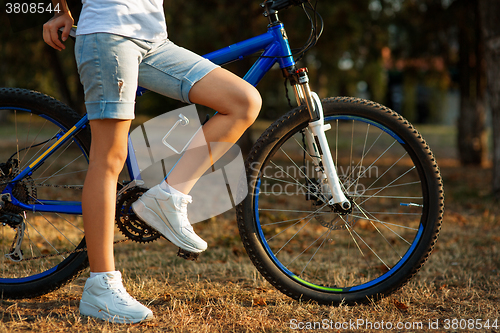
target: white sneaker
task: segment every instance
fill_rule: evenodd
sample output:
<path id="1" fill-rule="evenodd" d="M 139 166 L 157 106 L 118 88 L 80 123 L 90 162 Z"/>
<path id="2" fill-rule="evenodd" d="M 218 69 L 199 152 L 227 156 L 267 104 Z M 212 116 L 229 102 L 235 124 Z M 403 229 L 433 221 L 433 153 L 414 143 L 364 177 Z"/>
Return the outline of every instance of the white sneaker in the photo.
<path id="1" fill-rule="evenodd" d="M 80 311 L 81 315 L 94 317 L 115 323 L 136 323 L 153 319 L 153 315 L 152 311 L 140 303 L 128 294 L 122 284 L 121 274 L 119 271 L 100 275 L 87 279 L 80 303 Z"/>
<path id="2" fill-rule="evenodd" d="M 132 204 L 132 208 L 137 216 L 160 233 L 174 244 L 179 247 L 190 252 L 199 253 L 207 249 L 207 243 L 195 233 L 187 217 L 187 204 L 191 202 L 191 197 L 172 194 L 165 191 L 156 185 L 145 193 L 136 201 Z"/>

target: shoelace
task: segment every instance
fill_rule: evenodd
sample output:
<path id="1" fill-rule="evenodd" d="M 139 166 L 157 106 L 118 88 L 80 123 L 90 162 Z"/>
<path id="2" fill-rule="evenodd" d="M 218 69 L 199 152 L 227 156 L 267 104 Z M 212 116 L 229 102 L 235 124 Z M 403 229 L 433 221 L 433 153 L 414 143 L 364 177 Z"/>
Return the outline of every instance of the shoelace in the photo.
<path id="1" fill-rule="evenodd" d="M 187 204 L 192 202 L 192 200 L 191 198 L 181 197 L 180 212 L 180 216 L 181 214 L 183 222 L 183 227 L 189 230 L 194 232 L 194 229 L 193 229 L 191 224 L 188 219 L 187 214 Z"/>
<path id="2" fill-rule="evenodd" d="M 124 303 L 128 304 L 132 303 L 136 301 L 133 297 L 128 294 L 123 285 L 121 278 L 114 276 L 105 276 L 104 278 L 109 287 L 113 294 L 120 298 Z"/>

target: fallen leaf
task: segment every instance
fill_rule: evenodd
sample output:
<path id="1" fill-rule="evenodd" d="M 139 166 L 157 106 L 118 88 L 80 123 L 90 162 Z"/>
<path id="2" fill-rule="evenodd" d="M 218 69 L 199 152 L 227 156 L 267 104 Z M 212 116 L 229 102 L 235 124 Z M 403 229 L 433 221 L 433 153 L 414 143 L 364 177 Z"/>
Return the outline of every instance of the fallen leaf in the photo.
<path id="1" fill-rule="evenodd" d="M 396 307 L 398 310 L 402 311 L 406 311 L 408 309 L 408 305 L 405 304 L 395 299 L 393 299 L 393 303 Z"/>
<path id="2" fill-rule="evenodd" d="M 266 300 L 264 298 L 260 297 L 258 298 L 254 298 L 252 301 L 252 306 L 266 306 L 267 304 Z"/>

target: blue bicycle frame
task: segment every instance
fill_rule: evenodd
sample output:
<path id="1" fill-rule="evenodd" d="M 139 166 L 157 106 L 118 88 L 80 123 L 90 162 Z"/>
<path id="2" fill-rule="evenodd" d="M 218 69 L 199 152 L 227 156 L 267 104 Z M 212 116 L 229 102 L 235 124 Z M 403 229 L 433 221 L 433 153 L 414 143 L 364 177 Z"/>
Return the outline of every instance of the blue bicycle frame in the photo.
<path id="1" fill-rule="evenodd" d="M 295 65 L 294 61 L 283 24 L 278 22 L 278 23 L 270 25 L 266 33 L 232 45 L 214 52 L 205 55 L 203 56 L 216 64 L 221 65 L 237 60 L 262 50 L 265 50 L 243 78 L 255 87 L 267 72 L 273 67 L 275 63 L 279 63 L 281 69 L 289 68 Z M 25 177 L 31 175 L 48 157 L 88 124 L 87 114 L 71 128 L 58 136 L 58 140 L 12 180 L 6 187 L 2 193 L 2 196 L 8 194 L 13 204 L 29 211 L 38 212 L 54 212 L 70 214 L 82 214 L 81 202 L 69 201 L 39 200 L 34 204 L 26 204 L 21 202 L 14 197 L 12 192 L 16 183 Z M 128 147 L 128 154 L 126 164 L 131 179 L 141 179 L 140 173 L 131 140 L 129 138 Z M 137 94 L 141 95 L 146 89 L 139 87 Z"/>

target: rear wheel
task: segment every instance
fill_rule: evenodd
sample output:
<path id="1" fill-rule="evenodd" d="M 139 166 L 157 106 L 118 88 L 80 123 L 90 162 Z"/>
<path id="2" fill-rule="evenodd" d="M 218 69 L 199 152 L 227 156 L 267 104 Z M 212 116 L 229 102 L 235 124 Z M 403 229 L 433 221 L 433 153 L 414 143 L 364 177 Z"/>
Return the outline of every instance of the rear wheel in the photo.
<path id="1" fill-rule="evenodd" d="M 331 98 L 323 101 L 325 120 L 332 127 L 326 133 L 335 165 L 345 193 L 352 203 L 352 210 L 346 212 L 328 204 L 329 193 L 320 181 L 321 175 L 306 150 L 307 111 L 300 108 L 293 110 L 271 125 L 253 147 L 247 161 L 247 171 L 249 195 L 237 210 L 240 233 L 248 254 L 257 268 L 269 282 L 285 294 L 296 299 L 311 300 L 326 304 L 357 303 L 387 295 L 400 287 L 416 273 L 429 256 L 438 236 L 444 208 L 444 193 L 439 170 L 431 150 L 414 127 L 398 114 L 376 103 L 352 98 Z"/>
<path id="2" fill-rule="evenodd" d="M 73 279 L 88 266 L 82 219 L 80 215 L 58 213 L 34 212 L 26 210 L 7 202 L 0 212 L 1 231 L 0 242 L 0 289 L 3 298 L 22 298 L 38 296 L 56 289 Z M 19 172 L 33 162 L 81 118 L 72 109 L 60 102 L 44 94 L 22 89 L 0 88 L 0 166 L 2 170 L 0 174 L 0 194 Z M 68 204 L 81 202 L 81 192 L 88 165 L 88 154 L 90 147 L 90 132 L 87 126 L 48 158 L 38 169 L 15 185 L 13 194 L 17 200 L 27 205 L 48 203 L 47 200 L 63 201 Z M 22 223 L 24 227 L 24 235 L 20 238 L 16 236 Z M 20 242 L 14 254 L 6 257 L 13 250 L 13 241 Z"/>

